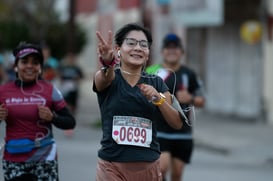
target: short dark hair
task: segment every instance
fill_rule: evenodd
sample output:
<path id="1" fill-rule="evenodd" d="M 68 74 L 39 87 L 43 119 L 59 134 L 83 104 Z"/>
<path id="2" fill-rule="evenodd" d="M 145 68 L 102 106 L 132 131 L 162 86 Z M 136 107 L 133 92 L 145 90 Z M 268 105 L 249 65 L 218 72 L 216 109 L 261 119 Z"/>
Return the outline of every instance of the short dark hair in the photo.
<path id="1" fill-rule="evenodd" d="M 31 54 L 34 54 L 38 56 L 40 61 L 39 61 L 42 67 L 43 66 L 43 62 L 44 60 L 41 48 L 37 43 L 37 45 L 35 44 L 24 42 L 20 42 L 15 48 L 13 51 L 13 54 L 15 58 L 15 62 L 14 65 L 16 65 L 18 64 L 18 60 L 27 56 Z"/>
<path id="2" fill-rule="evenodd" d="M 172 45 L 176 47 L 178 47 L 182 49 L 183 51 L 184 49 L 181 39 L 180 38 L 180 37 L 173 33 L 168 33 L 170 34 L 165 35 L 164 39 L 163 37 L 162 48 L 167 48 Z"/>
<path id="3" fill-rule="evenodd" d="M 129 23 L 125 25 L 118 30 L 115 35 L 115 43 L 119 46 L 121 46 L 128 33 L 132 31 L 142 31 L 145 35 L 148 41 L 150 46 L 151 46 L 153 39 L 152 41 L 152 36 L 150 31 L 148 29 L 141 25 L 137 23 Z"/>

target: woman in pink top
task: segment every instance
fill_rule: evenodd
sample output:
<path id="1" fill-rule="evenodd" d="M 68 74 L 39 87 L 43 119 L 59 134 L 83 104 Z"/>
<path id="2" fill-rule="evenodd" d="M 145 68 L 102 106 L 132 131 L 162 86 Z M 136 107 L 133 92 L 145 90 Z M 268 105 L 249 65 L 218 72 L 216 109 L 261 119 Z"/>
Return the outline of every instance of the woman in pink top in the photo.
<path id="1" fill-rule="evenodd" d="M 28 181 L 35 180 L 45 180 L 58 181 L 58 170 L 56 144 L 53 137 L 52 128 L 52 124 L 61 129 L 73 129 L 75 126 L 75 120 L 68 110 L 65 102 L 59 90 L 50 83 L 45 81 L 40 78 L 43 66 L 43 56 L 39 46 L 22 42 L 12 51 L 15 58 L 14 70 L 16 73 L 17 79 L 4 85 L 0 86 L 0 120 L 6 124 L 5 148 L 3 158 L 3 168 L 5 181 L 28 180 Z"/>

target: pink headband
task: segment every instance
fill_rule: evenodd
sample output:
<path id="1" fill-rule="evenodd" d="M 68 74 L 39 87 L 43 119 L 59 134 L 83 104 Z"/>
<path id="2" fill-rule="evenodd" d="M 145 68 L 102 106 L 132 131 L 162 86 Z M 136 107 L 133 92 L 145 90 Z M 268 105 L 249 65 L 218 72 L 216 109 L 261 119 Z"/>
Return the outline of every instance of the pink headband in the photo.
<path id="1" fill-rule="evenodd" d="M 17 53 L 16 58 L 21 58 L 26 57 L 24 56 L 34 53 L 40 54 L 39 53 L 36 49 L 32 48 L 26 48 L 21 50 Z"/>

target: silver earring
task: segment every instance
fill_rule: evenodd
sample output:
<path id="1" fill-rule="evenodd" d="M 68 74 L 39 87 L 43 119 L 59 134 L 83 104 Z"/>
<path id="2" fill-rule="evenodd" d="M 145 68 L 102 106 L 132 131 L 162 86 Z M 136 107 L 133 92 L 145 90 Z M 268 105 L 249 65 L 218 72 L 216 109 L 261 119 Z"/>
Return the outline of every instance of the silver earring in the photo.
<path id="1" fill-rule="evenodd" d="M 118 57 L 121 57 L 120 51 L 119 49 L 117 53 Z"/>

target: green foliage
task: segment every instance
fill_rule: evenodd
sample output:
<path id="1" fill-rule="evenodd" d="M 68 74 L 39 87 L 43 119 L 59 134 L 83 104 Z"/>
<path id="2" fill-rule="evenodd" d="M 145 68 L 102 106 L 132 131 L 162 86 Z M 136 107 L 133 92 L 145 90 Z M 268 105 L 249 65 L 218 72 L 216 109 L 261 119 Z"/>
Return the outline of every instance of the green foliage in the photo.
<path id="1" fill-rule="evenodd" d="M 98 119 L 91 123 L 91 127 L 94 128 L 101 128 L 102 126 L 102 122 L 100 118 L 98 118 Z"/>
<path id="2" fill-rule="evenodd" d="M 57 58 L 60 59 L 64 57 L 67 52 L 68 48 L 68 39 L 70 35 L 69 34 L 67 30 L 68 30 L 68 25 L 66 24 L 52 24 L 52 25 L 48 27 L 48 31 L 46 35 L 45 40 L 51 49 L 52 55 Z M 75 32 L 75 41 L 76 39 L 74 46 L 75 49 L 73 53 L 77 54 L 80 53 L 83 48 L 86 44 L 87 43 L 86 34 L 83 30 L 79 25 L 76 25 Z"/>
<path id="3" fill-rule="evenodd" d="M 0 2 L 0 10 L 4 10 L 0 12 L 0 51 L 13 49 L 20 41 L 24 41 L 36 43 L 46 42 L 50 46 L 52 54 L 55 58 L 61 59 L 67 54 L 69 42 L 68 41 L 71 36 L 69 33 L 69 28 L 66 22 L 61 21 L 57 12 L 55 12 L 53 7 L 55 0 L 39 1 L 35 0 L 27 1 L 23 1 L 8 0 Z M 75 24 L 74 38 L 74 49 L 72 53 L 78 54 L 83 49 L 87 42 L 86 35 L 85 31 L 79 25 Z"/>
<path id="4" fill-rule="evenodd" d="M 29 40 L 30 38 L 30 37 L 27 26 L 23 23 L 19 23 L 12 21 L 9 21 L 5 22 L 0 22 L 0 51 L 13 49 L 18 43 L 19 42 L 23 40 Z"/>

